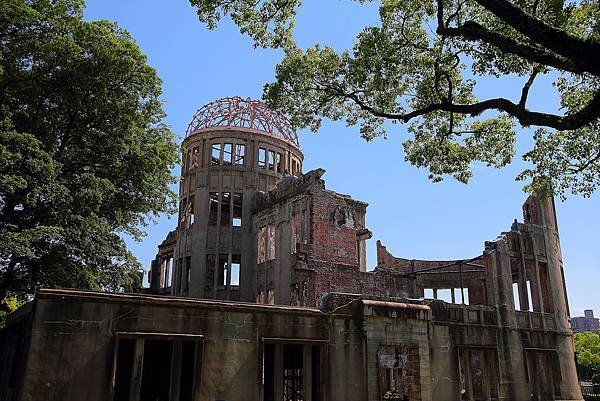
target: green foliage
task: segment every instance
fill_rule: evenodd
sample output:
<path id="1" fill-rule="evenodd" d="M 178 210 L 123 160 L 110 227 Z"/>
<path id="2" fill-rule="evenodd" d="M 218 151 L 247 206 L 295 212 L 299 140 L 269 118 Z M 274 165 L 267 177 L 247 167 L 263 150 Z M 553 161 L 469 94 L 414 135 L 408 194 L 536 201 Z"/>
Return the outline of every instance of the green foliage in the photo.
<path id="1" fill-rule="evenodd" d="M 358 125 L 362 136 L 367 140 L 386 135 L 390 129 L 386 122 L 407 123 L 410 137 L 404 143 L 406 158 L 413 165 L 429 169 L 431 180 L 438 181 L 449 175 L 465 183 L 472 177 L 471 167 L 474 163 L 499 168 L 511 163 L 515 154 L 516 125 L 541 127 L 534 133 L 535 147 L 522 157 L 534 166 L 521 173 L 517 178 L 528 182 L 527 189 L 564 196 L 568 192 L 588 196 L 600 185 L 600 143 L 599 138 L 600 94 L 600 9 L 594 0 L 571 2 L 560 0 L 380 0 L 380 24 L 365 27 L 357 36 L 353 49 L 341 51 L 320 45 L 300 50 L 292 41 L 295 14 L 301 3 L 297 0 L 262 0 L 257 2 L 213 0 L 209 1 L 189 0 L 197 9 L 200 20 L 213 29 L 224 15 L 229 15 L 243 33 L 250 35 L 257 46 L 283 47 L 286 56 L 276 68 L 276 81 L 265 86 L 264 97 L 271 106 L 289 114 L 294 127 L 318 130 L 324 118 L 345 121 L 348 126 Z M 555 85 L 561 101 L 561 115 L 529 110 L 527 103 L 530 89 L 538 77 L 550 73 L 557 78 Z M 516 101 L 500 97 L 481 100 L 475 96 L 476 86 L 481 79 L 509 75 L 523 84 Z"/>
<path id="2" fill-rule="evenodd" d="M 594 332 L 585 332 L 583 333 L 578 333 L 574 334 L 575 349 L 577 354 L 577 362 L 587 374 L 585 374 L 586 378 L 598 375 L 600 375 L 600 333 Z"/>
<path id="3" fill-rule="evenodd" d="M 5 326 L 5 320 L 7 316 L 11 313 L 15 311 L 24 304 L 24 301 L 20 300 L 16 297 L 8 297 L 4 299 L 0 302 L 0 330 Z"/>
<path id="4" fill-rule="evenodd" d="M 82 17 L 83 0 L 7 0 L 0 3 L 0 166 L 0 298 L 13 297 L 23 300 L 40 287 L 70 287 L 94 289 L 131 290 L 141 284 L 136 273 L 140 266 L 118 235 L 126 233 L 140 239 L 148 217 L 173 211 L 175 196 L 168 186 L 175 181 L 170 172 L 177 161 L 178 153 L 173 134 L 161 121 L 164 116 L 160 99 L 161 81 L 129 34 L 112 23 L 105 21 L 85 22 Z"/>

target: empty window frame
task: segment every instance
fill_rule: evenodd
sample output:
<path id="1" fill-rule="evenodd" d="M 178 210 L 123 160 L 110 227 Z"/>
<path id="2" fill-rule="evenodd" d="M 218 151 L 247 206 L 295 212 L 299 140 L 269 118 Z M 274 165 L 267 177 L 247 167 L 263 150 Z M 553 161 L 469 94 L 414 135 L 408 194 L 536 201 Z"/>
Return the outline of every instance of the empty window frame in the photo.
<path id="1" fill-rule="evenodd" d="M 222 144 L 220 143 L 213 143 L 211 149 L 211 165 L 220 165 L 221 160 Z"/>
<path id="2" fill-rule="evenodd" d="M 243 199 L 243 193 L 233 193 L 233 206 L 232 221 L 232 225 L 239 228 L 242 224 Z"/>
<path id="3" fill-rule="evenodd" d="M 128 401 L 132 400 L 147 401 L 163 400 L 168 401 L 193 401 L 198 367 L 199 340 L 191 336 L 177 339 L 167 339 L 119 337 L 116 342 L 116 356 L 114 376 L 113 401 Z"/>
<path id="4" fill-rule="evenodd" d="M 221 212 L 220 210 L 221 216 L 221 226 L 227 226 L 231 225 L 231 192 L 222 192 L 221 195 Z"/>
<path id="5" fill-rule="evenodd" d="M 267 160 L 267 150 L 264 148 L 259 148 L 258 151 L 258 168 L 261 169 L 266 169 Z"/>
<path id="6" fill-rule="evenodd" d="M 304 401 L 304 362 L 303 347 L 300 345 L 286 345 L 283 346 L 283 401 Z"/>
<path id="7" fill-rule="evenodd" d="M 235 146 L 234 165 L 244 165 L 245 163 L 245 144 L 235 144 Z"/>
<path id="8" fill-rule="evenodd" d="M 186 220 L 187 202 L 187 198 L 181 200 L 179 209 L 180 213 L 179 214 L 180 218 L 180 222 L 181 226 L 185 228 L 186 226 Z"/>
<path id="9" fill-rule="evenodd" d="M 527 300 L 528 305 L 521 305 L 521 302 L 523 294 L 521 294 L 521 287 L 518 282 L 512 282 L 513 298 L 514 302 L 515 310 L 526 311 L 533 311 L 533 304 L 532 300 L 531 283 L 528 279 L 525 284 L 525 288 Z"/>
<path id="10" fill-rule="evenodd" d="M 275 156 L 275 160 L 276 170 L 281 174 L 283 174 L 284 170 L 283 161 L 283 157 L 281 153 L 276 153 Z"/>
<path id="11" fill-rule="evenodd" d="M 226 254 L 220 254 L 219 257 L 217 268 L 217 285 L 222 287 L 226 285 L 227 281 L 228 271 L 229 270 L 228 255 Z"/>
<path id="12" fill-rule="evenodd" d="M 461 292 L 461 288 L 451 288 L 447 289 L 441 288 L 424 288 L 424 298 L 431 299 L 438 299 L 444 301 L 448 303 L 460 304 L 460 303 L 468 305 L 469 301 L 468 288 L 463 288 Z"/>
<path id="13" fill-rule="evenodd" d="M 418 348 L 416 345 L 399 344 L 381 346 L 378 351 L 377 358 L 381 399 L 388 400 L 416 400 L 420 399 L 420 395 L 417 389 L 420 375 Z"/>
<path id="14" fill-rule="evenodd" d="M 463 288 L 461 291 L 461 288 L 455 288 L 453 289 L 454 293 L 454 297 L 453 299 L 454 303 L 461 304 L 469 305 L 469 301 L 468 288 Z"/>
<path id="15" fill-rule="evenodd" d="M 275 163 L 276 153 L 273 151 L 269 151 L 268 154 L 268 170 L 274 171 L 275 169 Z"/>
<path id="16" fill-rule="evenodd" d="M 492 349 L 472 348 L 458 348 L 458 378 L 460 385 L 461 399 L 470 400 L 493 400 L 498 399 L 499 373 L 497 355 L 496 351 Z"/>
<path id="17" fill-rule="evenodd" d="M 186 217 L 185 226 L 186 228 L 190 228 L 194 223 L 195 222 L 194 207 L 194 197 L 193 195 L 189 197 L 189 200 L 186 209 L 186 214 L 185 219 Z"/>
<path id="18" fill-rule="evenodd" d="M 219 192 L 210 192 L 209 195 L 209 220 L 208 222 L 209 226 L 217 226 L 218 216 L 219 196 Z"/>
<path id="19" fill-rule="evenodd" d="M 292 174 L 295 175 L 297 171 L 297 164 L 295 159 L 292 159 Z"/>
<path id="20" fill-rule="evenodd" d="M 311 401 L 322 401 L 322 353 L 320 345 L 305 344 L 265 343 L 263 349 L 262 367 L 263 401 L 273 401 L 277 400 L 290 401 L 302 401 L 310 397 Z"/>
<path id="21" fill-rule="evenodd" d="M 162 260 L 161 264 L 160 281 L 160 288 L 164 289 L 169 287 L 171 285 L 170 281 L 171 277 L 172 257 L 167 257 Z"/>
<path id="22" fill-rule="evenodd" d="M 184 259 L 184 263 L 182 267 L 181 292 L 186 293 L 189 291 L 190 278 L 191 270 L 191 257 L 187 257 Z"/>
<path id="23" fill-rule="evenodd" d="M 233 144 L 231 143 L 226 143 L 224 144 L 223 145 L 223 149 L 222 164 L 228 166 L 232 165 L 233 155 Z"/>
<path id="24" fill-rule="evenodd" d="M 439 299 L 444 301 L 448 303 L 453 303 L 453 290 L 451 289 L 437 289 L 437 295 L 436 299 Z"/>
<path id="25" fill-rule="evenodd" d="M 232 258 L 230 272 L 230 283 L 229 281 L 230 286 L 239 286 L 240 284 L 240 279 L 241 259 L 241 255 L 239 254 L 232 254 Z"/>
<path id="26" fill-rule="evenodd" d="M 302 243 L 307 243 L 305 236 L 304 222 L 305 220 L 305 212 L 304 209 L 301 213 L 297 213 L 292 215 L 292 220 L 291 227 L 292 225 L 291 252 L 293 253 L 297 253 L 297 244 Z"/>
<path id="27" fill-rule="evenodd" d="M 190 168 L 194 168 L 198 167 L 200 162 L 199 157 L 200 157 L 199 152 L 199 147 L 194 147 L 192 150 L 191 159 L 191 163 Z"/>

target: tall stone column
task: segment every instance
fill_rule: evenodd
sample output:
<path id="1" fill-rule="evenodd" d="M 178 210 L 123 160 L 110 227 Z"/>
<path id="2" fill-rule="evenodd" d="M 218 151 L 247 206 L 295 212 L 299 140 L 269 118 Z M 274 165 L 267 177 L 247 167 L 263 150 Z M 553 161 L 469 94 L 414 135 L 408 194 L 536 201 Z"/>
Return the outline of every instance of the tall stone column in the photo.
<path id="1" fill-rule="evenodd" d="M 484 262 L 486 266 L 486 280 L 488 299 L 488 303 L 496 307 L 499 327 L 498 338 L 498 352 L 499 370 L 501 378 L 499 395 L 501 399 L 513 401 L 530 401 L 525 359 L 525 355 L 517 325 L 512 289 L 512 276 L 510 256 L 508 250 L 507 238 L 503 236 L 494 242 L 485 242 Z"/>
<path id="2" fill-rule="evenodd" d="M 557 339 L 557 350 L 561 376 L 560 395 L 562 400 L 583 400 L 578 380 L 575 363 L 573 335 L 568 318 L 569 312 L 560 242 L 554 201 L 551 197 L 543 201 L 536 199 L 540 213 L 539 223 L 543 230 L 543 238 L 547 261 L 547 276 L 549 287 L 552 293 L 553 314 L 556 327 L 559 332 Z"/>

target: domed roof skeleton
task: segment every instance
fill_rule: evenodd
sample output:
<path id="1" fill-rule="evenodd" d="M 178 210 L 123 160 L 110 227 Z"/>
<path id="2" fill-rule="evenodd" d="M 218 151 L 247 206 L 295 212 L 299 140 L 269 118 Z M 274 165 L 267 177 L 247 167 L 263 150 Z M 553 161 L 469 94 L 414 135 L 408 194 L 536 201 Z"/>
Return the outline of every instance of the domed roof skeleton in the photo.
<path id="1" fill-rule="evenodd" d="M 284 115 L 272 110 L 263 102 L 248 98 L 244 100 L 239 96 L 220 99 L 205 105 L 196 111 L 187 129 L 186 136 L 193 134 L 200 130 L 215 127 L 227 127 L 248 128 L 260 131 L 287 141 L 299 148 L 299 141 L 297 135 Z"/>

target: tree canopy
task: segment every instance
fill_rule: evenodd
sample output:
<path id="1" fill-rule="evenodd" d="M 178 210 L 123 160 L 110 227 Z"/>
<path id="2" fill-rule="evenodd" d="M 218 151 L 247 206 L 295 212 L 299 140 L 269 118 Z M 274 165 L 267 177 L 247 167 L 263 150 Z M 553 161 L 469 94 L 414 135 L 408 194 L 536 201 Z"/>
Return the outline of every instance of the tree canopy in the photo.
<path id="1" fill-rule="evenodd" d="M 139 263 L 127 249 L 120 235 L 127 234 L 139 239 L 150 217 L 174 210 L 175 196 L 168 186 L 175 181 L 171 171 L 179 157 L 174 134 L 161 121 L 165 115 L 160 99 L 161 81 L 130 35 L 113 23 L 105 21 L 83 21 L 83 0 L 5 0 L 0 3 L 0 301 L 15 298 L 23 299 L 40 287 L 71 287 L 93 289 L 129 289 L 140 284 L 138 275 Z"/>
<path id="2" fill-rule="evenodd" d="M 471 165 L 475 162 L 498 168 L 508 165 L 515 156 L 516 125 L 537 127 L 534 132 L 534 147 L 521 156 L 533 166 L 516 177 L 529 183 L 528 189 L 564 196 L 568 192 L 589 196 L 600 183 L 600 8 L 595 0 L 566 1 L 562 0 L 380 0 L 379 25 L 365 27 L 357 36 L 353 49 L 341 51 L 320 44 L 304 50 L 295 45 L 293 34 L 296 12 L 302 4 L 300 0 L 261 0 L 254 2 L 242 0 L 189 0 L 196 8 L 201 21 L 214 29 L 223 16 L 228 16 L 261 47 L 282 47 L 286 56 L 276 68 L 276 81 L 265 86 L 264 97 L 271 106 L 289 114 L 294 127 L 318 130 L 323 118 L 343 120 L 349 125 L 359 125 L 362 136 L 368 140 L 387 134 L 385 121 L 408 124 L 409 137 L 404 143 L 406 159 L 415 166 L 428 168 L 431 180 L 438 181 L 448 174 L 465 183 L 472 177 Z M 535 81 L 544 74 L 551 74 L 561 107 L 554 114 L 528 108 L 528 98 Z M 474 88 L 483 79 L 510 75 L 520 88 L 517 99 L 502 97 L 477 99 Z"/>
<path id="3" fill-rule="evenodd" d="M 577 361 L 580 367 L 582 368 L 580 373 L 582 378 L 589 379 L 595 375 L 600 373 L 600 334 L 597 332 L 585 332 L 583 333 L 578 333 L 574 334 L 574 340 L 577 356 Z"/>

